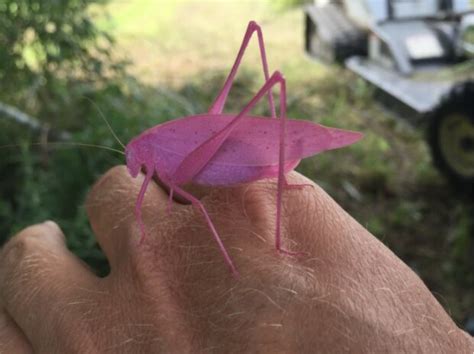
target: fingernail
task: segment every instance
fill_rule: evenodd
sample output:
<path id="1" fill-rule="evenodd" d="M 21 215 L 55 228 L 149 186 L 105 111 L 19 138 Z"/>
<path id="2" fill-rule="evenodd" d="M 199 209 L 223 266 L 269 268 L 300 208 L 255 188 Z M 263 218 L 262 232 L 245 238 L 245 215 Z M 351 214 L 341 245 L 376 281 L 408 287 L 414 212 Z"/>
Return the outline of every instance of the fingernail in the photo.
<path id="1" fill-rule="evenodd" d="M 42 222 L 43 227 L 44 226 L 45 226 L 52 231 L 50 234 L 52 236 L 57 239 L 58 238 L 63 242 L 65 242 L 65 237 L 59 226 L 56 222 L 49 220 Z"/>
<path id="2" fill-rule="evenodd" d="M 56 224 L 55 222 L 51 220 L 48 220 L 43 222 L 43 225 L 48 227 L 51 228 L 58 228 L 57 222 Z"/>

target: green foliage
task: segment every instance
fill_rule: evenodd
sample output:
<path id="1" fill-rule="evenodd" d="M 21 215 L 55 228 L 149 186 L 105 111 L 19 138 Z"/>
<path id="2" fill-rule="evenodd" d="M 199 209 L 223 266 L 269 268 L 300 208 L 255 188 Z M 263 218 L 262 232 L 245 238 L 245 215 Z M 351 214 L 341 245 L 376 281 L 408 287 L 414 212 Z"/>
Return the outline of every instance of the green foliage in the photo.
<path id="1" fill-rule="evenodd" d="M 112 60 L 113 37 L 97 28 L 90 11 L 90 5 L 104 4 L 106 0 L 73 0 L 57 1 L 7 0 L 0 2 L 0 81 L 2 86 L 0 101 L 15 106 L 39 119 L 44 128 L 51 127 L 55 130 L 69 130 L 72 134 L 72 141 L 113 145 L 100 126 L 102 122 L 95 107 L 85 100 L 84 95 L 99 103 L 110 120 L 117 120 L 122 134 L 135 126 L 135 132 L 139 131 L 138 124 L 144 120 L 136 118 L 138 110 L 144 112 L 147 108 L 142 99 L 135 100 L 135 114 L 126 114 L 130 111 L 127 101 L 136 98 L 127 93 L 138 84 L 124 73 L 124 63 Z M 83 210 L 77 206 L 82 205 L 85 193 L 100 172 L 120 161 L 109 153 L 85 151 L 75 148 L 68 151 L 54 151 L 48 146 L 32 146 L 29 142 L 43 140 L 46 136 L 29 130 L 22 125 L 2 119 L 0 133 L 0 145 L 15 144 L 19 145 L 8 150 L 3 147 L 0 171 L 3 177 L 0 187 L 0 242 L 26 225 L 50 219 L 58 220 L 70 234 L 68 239 L 73 249 L 84 258 L 92 261 L 103 258 L 98 251 L 87 224 Z"/>
<path id="2" fill-rule="evenodd" d="M 294 7 L 300 6 L 306 4 L 308 4 L 312 2 L 311 0 L 274 0 L 271 2 L 274 8 L 278 10 L 283 10 Z"/>
<path id="3" fill-rule="evenodd" d="M 80 109 L 83 115 L 84 128 L 73 133 L 70 146 L 45 145 L 40 147 L 29 143 L 38 140 L 34 135 L 4 121 L 0 133 L 0 145 L 11 142 L 11 135 L 15 136 L 15 142 L 20 143 L 19 147 L 3 149 L 7 158 L 0 161 L 0 173 L 4 177 L 0 186 L 0 229 L 0 244 L 10 235 L 31 224 L 51 219 L 59 223 L 67 236 L 68 243 L 71 249 L 101 273 L 106 271 L 105 259 L 98 248 L 88 224 L 83 205 L 87 192 L 100 175 L 113 166 L 125 163 L 122 155 L 97 148 L 86 148 L 75 146 L 74 142 L 92 144 L 122 149 L 113 137 L 101 116 L 105 116 L 120 139 L 126 142 L 146 128 L 170 118 L 190 114 L 187 110 L 188 104 L 178 95 L 170 95 L 165 91 L 160 91 L 140 84 L 131 78 L 119 83 L 110 82 L 106 87 L 89 93 L 90 100 L 81 99 L 81 107 L 70 107 Z"/>
<path id="4" fill-rule="evenodd" d="M 450 257 L 450 262 L 446 264 L 446 270 L 448 271 L 448 275 L 454 277 L 459 283 L 463 284 L 467 287 L 474 288 L 474 274 L 472 271 L 474 267 L 474 221 L 472 217 L 474 210 L 474 206 L 469 207 L 461 210 L 460 221 L 457 228 L 454 231 L 451 248 Z"/>
<path id="5" fill-rule="evenodd" d="M 106 78 L 122 69 L 122 63 L 110 62 L 112 40 L 110 36 L 96 27 L 89 9 L 92 4 L 103 4 L 107 0 L 69 0 L 59 1 L 5 0 L 0 3 L 0 80 L 2 84 L 1 98 L 44 121 L 61 128 L 72 122 L 78 123 L 80 116 L 76 115 L 75 119 L 64 120 L 63 115 L 66 108 L 76 104 L 79 97 L 91 90 L 92 86 L 103 83 Z"/>

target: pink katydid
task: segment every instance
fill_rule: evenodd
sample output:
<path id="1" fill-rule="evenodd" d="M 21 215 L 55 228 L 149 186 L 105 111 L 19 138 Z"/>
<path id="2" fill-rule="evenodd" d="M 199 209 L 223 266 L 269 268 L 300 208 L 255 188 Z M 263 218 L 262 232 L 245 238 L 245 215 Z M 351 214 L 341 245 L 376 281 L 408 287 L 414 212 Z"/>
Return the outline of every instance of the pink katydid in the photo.
<path id="1" fill-rule="evenodd" d="M 207 114 L 189 116 L 158 125 L 144 132 L 129 142 L 125 149 L 126 163 L 130 173 L 135 178 L 143 168 L 146 175 L 137 199 L 135 213 L 141 234 L 141 241 L 145 238 L 146 232 L 141 213 L 141 207 L 147 187 L 155 174 L 170 190 L 170 200 L 174 192 L 191 203 L 201 211 L 229 267 L 234 275 L 238 273 L 206 210 L 200 200 L 184 190 L 182 186 L 189 183 L 211 186 L 224 186 L 246 183 L 266 178 L 278 178 L 275 242 L 276 250 L 285 253 L 289 253 L 282 248 L 280 226 L 282 195 L 283 189 L 291 186 L 286 182 L 285 174 L 295 168 L 302 159 L 324 151 L 349 145 L 359 140 L 362 135 L 357 132 L 325 127 L 309 121 L 286 119 L 286 83 L 281 73 L 277 71 L 269 78 L 268 68 L 261 29 L 253 20 L 249 24 L 237 57 L 223 88 Z M 235 115 L 221 113 L 245 50 L 254 32 L 257 32 L 265 79 L 265 83 L 239 114 Z M 280 119 L 272 119 L 248 115 L 250 111 L 261 98 L 267 94 L 272 116 L 277 118 L 271 90 L 278 83 L 280 88 Z"/>

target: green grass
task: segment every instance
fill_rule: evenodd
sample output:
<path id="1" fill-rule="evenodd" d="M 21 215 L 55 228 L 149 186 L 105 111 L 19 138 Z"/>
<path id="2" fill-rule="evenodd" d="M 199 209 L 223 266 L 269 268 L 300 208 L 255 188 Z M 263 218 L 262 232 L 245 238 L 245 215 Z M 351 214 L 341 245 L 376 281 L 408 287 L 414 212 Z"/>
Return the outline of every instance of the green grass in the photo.
<path id="1" fill-rule="evenodd" d="M 138 1 L 116 1 L 109 4 L 106 10 L 110 17 L 102 18 L 99 21 L 99 27 L 110 32 L 113 31 L 118 38 L 131 37 L 150 38 L 166 31 L 172 26 L 176 9 L 179 5 L 180 1 L 176 1 L 166 0 L 162 1 L 148 0 L 142 0 Z M 143 20 L 144 16 L 149 18 L 145 21 Z"/>

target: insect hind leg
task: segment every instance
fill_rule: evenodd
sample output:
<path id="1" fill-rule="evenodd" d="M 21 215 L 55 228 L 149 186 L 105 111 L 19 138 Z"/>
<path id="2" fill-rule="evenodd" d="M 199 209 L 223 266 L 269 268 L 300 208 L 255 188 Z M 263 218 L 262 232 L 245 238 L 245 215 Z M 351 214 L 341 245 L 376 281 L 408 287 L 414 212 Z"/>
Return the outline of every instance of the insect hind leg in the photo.
<path id="1" fill-rule="evenodd" d="M 300 189 L 305 187 L 305 185 L 297 185 L 289 184 L 285 175 L 285 148 L 286 120 L 287 119 L 286 112 L 286 82 L 282 75 L 280 74 L 275 76 L 275 81 L 280 84 L 280 134 L 279 140 L 280 145 L 279 148 L 279 163 L 277 187 L 276 223 L 275 240 L 275 247 L 279 253 L 292 256 L 301 256 L 307 254 L 304 252 L 294 252 L 284 249 L 281 245 L 281 217 L 282 205 L 283 189 Z"/>
<path id="2" fill-rule="evenodd" d="M 170 188 L 174 188 L 175 193 L 186 199 L 190 202 L 202 212 L 214 238 L 218 244 L 220 250 L 224 257 L 224 258 L 232 273 L 236 278 L 239 274 L 233 263 L 233 262 L 228 253 L 209 216 L 204 206 L 201 201 L 189 193 L 185 191 L 179 187 L 175 185 L 170 185 Z"/>
<path id="3" fill-rule="evenodd" d="M 236 59 L 222 89 L 221 90 L 210 108 L 208 112 L 212 114 L 221 114 L 225 104 L 236 74 L 246 49 L 254 33 L 256 32 L 260 51 L 265 82 L 269 80 L 269 73 L 268 64 L 266 56 L 265 45 L 261 28 L 255 21 L 250 21 L 249 23 Z M 274 101 L 271 89 L 268 90 L 268 100 L 272 118 L 276 118 L 276 113 Z"/>

